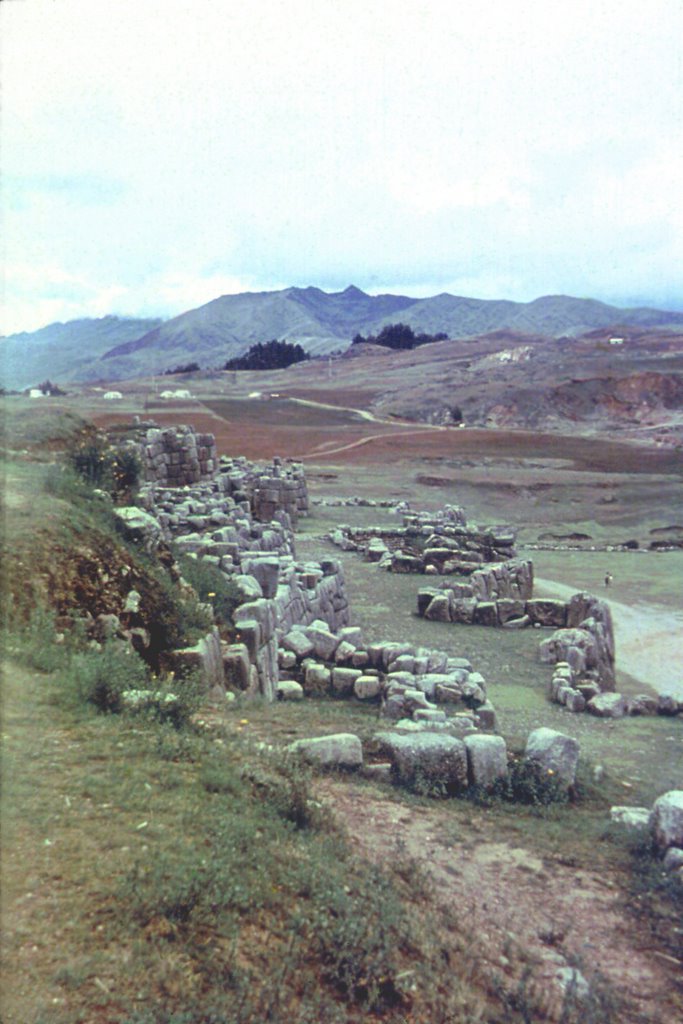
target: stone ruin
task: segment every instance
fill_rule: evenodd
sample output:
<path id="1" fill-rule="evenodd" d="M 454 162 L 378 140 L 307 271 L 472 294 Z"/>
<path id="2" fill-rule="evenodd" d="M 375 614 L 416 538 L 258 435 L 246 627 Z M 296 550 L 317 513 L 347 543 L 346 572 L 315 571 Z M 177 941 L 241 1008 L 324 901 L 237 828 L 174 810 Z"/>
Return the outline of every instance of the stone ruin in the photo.
<path id="1" fill-rule="evenodd" d="M 165 429 L 155 428 L 148 429 L 144 438 L 138 447 L 146 480 L 164 486 L 180 487 L 197 483 L 202 480 L 213 479 L 217 466 L 217 454 L 214 434 L 197 434 L 191 426 L 180 426 Z"/>
<path id="2" fill-rule="evenodd" d="M 212 563 L 237 585 L 244 599 L 233 616 L 239 635 L 236 643 L 222 642 L 216 628 L 193 649 L 171 653 L 170 659 L 202 667 L 207 685 L 229 695 L 239 693 L 289 701 L 322 694 L 376 704 L 383 726 L 368 744 L 375 760 L 365 765 L 361 738 L 350 733 L 296 740 L 289 749 L 318 765 L 364 770 L 366 774 L 441 795 L 454 795 L 473 787 L 486 791 L 509 779 L 509 757 L 505 739 L 496 733 L 496 712 L 487 697 L 485 681 L 468 660 L 406 643 L 365 643 L 360 627 L 351 626 L 342 568 L 335 559 L 305 564 L 296 560 L 292 526 L 309 505 L 303 468 L 296 465 L 257 466 L 244 459 L 216 459 L 214 438 L 182 428 L 169 433 L 152 454 L 155 474 L 141 493 L 142 508 L 117 510 L 124 527 L 152 548 L 162 540 L 172 541 L 189 554 Z M 683 712 L 683 703 L 667 697 L 626 699 L 614 692 L 614 641 L 608 604 L 584 592 L 565 602 L 533 599 L 533 563 L 515 558 L 514 535 L 509 529 L 467 527 L 461 510 L 449 508 L 440 514 L 409 514 L 401 530 L 336 530 L 334 540 L 346 549 L 363 550 L 369 559 L 392 571 L 423 572 L 428 575 L 460 574 L 465 580 L 419 591 L 418 610 L 425 618 L 515 628 L 527 625 L 556 629 L 541 645 L 541 660 L 555 665 L 549 696 L 569 710 L 605 715 Z M 649 830 L 668 869 L 683 872 L 683 793 L 676 791 L 661 796 L 652 809 L 612 808 L 613 821 Z M 575 784 L 580 744 L 554 729 L 538 728 L 529 733 L 523 758 L 570 791 Z M 169 480 L 199 473 L 201 477 L 172 487 Z"/>
<path id="3" fill-rule="evenodd" d="M 142 441 L 135 445 L 142 463 L 144 479 L 151 487 L 181 488 L 203 483 L 214 483 L 220 492 L 233 498 L 237 503 L 246 502 L 253 517 L 262 522 L 272 519 L 276 512 L 286 512 L 295 525 L 299 516 L 307 514 L 309 506 L 305 476 L 301 465 L 275 457 L 271 465 L 252 463 L 242 457 L 233 458 L 217 456 L 215 436 L 209 433 L 197 433 L 193 427 L 185 425 L 168 428 L 149 427 Z"/>
<path id="4" fill-rule="evenodd" d="M 290 701 L 310 694 L 346 697 L 377 703 L 382 718 L 402 734 L 429 732 L 460 738 L 495 728 L 495 711 L 487 698 L 484 678 L 464 659 L 403 643 L 364 643 L 360 627 L 350 626 L 343 571 L 334 558 L 315 563 L 296 561 L 292 520 L 308 509 L 305 479 L 301 466 L 283 466 L 278 459 L 268 468 L 240 459 L 219 459 L 207 468 L 207 479 L 175 487 L 153 480 L 140 489 L 140 507 L 116 510 L 124 529 L 151 550 L 161 542 L 173 543 L 178 550 L 213 565 L 236 585 L 243 599 L 233 615 L 238 636 L 235 644 L 222 641 L 216 628 L 193 648 L 167 653 L 163 665 L 168 671 L 183 665 L 201 668 L 208 688 Z M 179 443 L 192 452 L 195 439 L 201 438 L 200 449 L 216 450 L 212 435 L 195 435 L 191 428 L 163 431 L 167 456 Z"/>
<path id="5" fill-rule="evenodd" d="M 361 551 L 371 561 L 392 572 L 438 575 L 456 573 L 464 576 L 472 573 L 484 563 L 512 559 L 515 555 L 515 532 L 509 526 L 492 526 L 480 528 L 475 524 L 467 524 L 463 508 L 447 504 L 441 511 L 432 512 L 403 511 L 403 524 L 399 527 L 373 527 L 357 528 L 341 525 L 329 534 L 330 540 L 344 550 Z"/>

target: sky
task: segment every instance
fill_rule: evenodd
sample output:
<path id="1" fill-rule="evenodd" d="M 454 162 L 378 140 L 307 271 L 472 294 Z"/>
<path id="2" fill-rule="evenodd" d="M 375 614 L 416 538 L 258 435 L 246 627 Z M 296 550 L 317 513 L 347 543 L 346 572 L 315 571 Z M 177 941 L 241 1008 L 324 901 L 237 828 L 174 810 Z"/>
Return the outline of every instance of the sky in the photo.
<path id="1" fill-rule="evenodd" d="M 683 309 L 683 2 L 676 0 L 371 0 L 11 0 L 0 4 L 0 157 L 4 312 L 0 328 L 6 334 L 85 316 L 172 316 L 224 294 L 311 285 L 335 292 L 352 283 L 366 291 L 425 296 L 440 293 L 528 301 L 541 295 L 563 293 L 621 304 Z"/>

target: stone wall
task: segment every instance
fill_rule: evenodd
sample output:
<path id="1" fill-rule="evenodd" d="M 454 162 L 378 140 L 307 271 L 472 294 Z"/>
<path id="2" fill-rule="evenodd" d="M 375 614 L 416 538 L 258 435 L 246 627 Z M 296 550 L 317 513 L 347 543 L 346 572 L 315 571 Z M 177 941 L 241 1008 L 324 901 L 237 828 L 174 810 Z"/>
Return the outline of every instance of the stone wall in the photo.
<path id="1" fill-rule="evenodd" d="M 140 502 L 144 508 L 127 510 L 126 522 L 143 523 L 152 543 L 172 542 L 180 552 L 205 561 L 217 568 L 238 587 L 243 599 L 234 616 L 238 632 L 237 644 L 223 644 L 212 634 L 194 648 L 174 653 L 174 659 L 202 669 L 208 686 L 226 685 L 274 699 L 278 680 L 278 639 L 296 623 L 309 624 L 319 619 L 331 629 L 343 628 L 350 620 L 343 573 L 336 559 L 319 563 L 297 563 L 295 557 L 292 518 L 308 508 L 304 473 L 300 465 L 283 468 L 277 460 L 267 469 L 243 459 L 221 460 L 220 471 L 214 471 L 212 479 L 177 488 L 150 483 L 141 489 Z M 266 521 L 258 521 L 252 509 L 271 517 Z M 192 438 L 195 432 L 180 435 Z"/>
<path id="2" fill-rule="evenodd" d="M 555 633 L 540 644 L 540 659 L 546 663 L 568 662 L 574 680 L 595 683 L 600 691 L 613 690 L 615 683 L 615 649 L 612 619 L 608 603 L 588 593 L 577 593 L 568 601 L 503 596 L 481 600 L 478 593 L 500 594 L 502 590 L 530 593 L 533 580 L 533 568 L 530 562 L 513 561 L 503 566 L 487 567 L 492 573 L 483 572 L 477 594 L 472 583 L 455 585 L 447 588 L 423 588 L 418 592 L 417 611 L 419 616 L 436 621 L 517 629 L 531 626 L 555 628 Z"/>
<path id="3" fill-rule="evenodd" d="M 217 458 L 215 438 L 213 434 L 197 434 L 191 426 L 180 426 L 166 429 L 149 428 L 139 448 L 145 479 L 149 482 L 167 486 L 180 487 L 197 483 L 202 480 L 212 479 L 217 469 Z"/>
<path id="4" fill-rule="evenodd" d="M 217 457 L 215 436 L 209 433 L 197 434 L 192 426 L 183 425 L 169 428 L 150 427 L 137 447 L 142 462 L 145 481 L 150 486 L 180 488 L 207 482 L 215 482 L 217 491 L 233 499 L 237 505 L 245 503 L 254 518 L 265 523 L 284 511 L 294 525 L 300 515 L 308 513 L 309 503 L 305 474 L 301 464 L 285 462 L 276 457 L 271 464 L 252 463 L 244 458 Z"/>
<path id="5" fill-rule="evenodd" d="M 332 542 L 343 549 L 360 551 L 371 561 L 391 572 L 469 575 L 477 570 L 483 563 L 512 559 L 515 555 L 515 532 L 508 526 L 479 526 L 467 523 L 463 509 L 458 506 L 447 506 L 436 512 L 403 511 L 403 525 L 396 527 L 381 526 L 358 528 L 341 525 L 329 535 Z"/>

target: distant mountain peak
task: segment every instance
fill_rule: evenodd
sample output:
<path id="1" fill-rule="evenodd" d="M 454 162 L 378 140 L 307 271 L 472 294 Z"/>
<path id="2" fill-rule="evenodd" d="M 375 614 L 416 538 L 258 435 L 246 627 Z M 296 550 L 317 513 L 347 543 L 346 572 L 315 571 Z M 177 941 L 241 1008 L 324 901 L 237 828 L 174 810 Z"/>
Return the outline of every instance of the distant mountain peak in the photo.
<path id="1" fill-rule="evenodd" d="M 367 293 L 364 292 L 356 286 L 351 283 L 341 294 L 346 297 L 351 298 L 361 297 L 362 298 L 368 298 Z"/>

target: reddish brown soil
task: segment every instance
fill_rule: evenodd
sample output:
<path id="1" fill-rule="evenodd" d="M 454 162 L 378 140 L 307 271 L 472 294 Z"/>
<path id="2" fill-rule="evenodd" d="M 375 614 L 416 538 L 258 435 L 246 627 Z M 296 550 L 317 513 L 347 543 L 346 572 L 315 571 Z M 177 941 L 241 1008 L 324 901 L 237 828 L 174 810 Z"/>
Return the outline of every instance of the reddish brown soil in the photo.
<path id="1" fill-rule="evenodd" d="M 398 460 L 408 460 L 422 457 L 439 458 L 483 457 L 567 459 L 574 468 L 593 472 L 658 473 L 683 472 L 683 453 L 600 439 L 520 431 L 421 427 L 410 425 L 360 422 L 334 426 L 289 424 L 284 414 L 281 423 L 264 423 L 261 403 L 243 402 L 240 419 L 226 420 L 199 403 L 195 407 L 178 410 L 171 407 L 151 410 L 149 414 L 162 426 L 190 422 L 197 430 L 215 433 L 219 454 L 240 455 L 255 459 L 268 459 L 275 455 L 304 459 L 308 462 L 324 462 L 327 456 L 334 455 L 335 462 L 365 465 L 387 465 Z M 95 423 L 104 427 L 129 421 L 130 417 L 117 414 L 94 414 Z M 323 394 L 319 399 L 327 401 L 329 395 Z"/>
<path id="2" fill-rule="evenodd" d="M 619 880 L 601 871 L 572 867 L 560 857 L 539 856 L 502 832 L 500 824 L 474 808 L 464 834 L 445 834 L 443 809 L 392 803 L 329 778 L 319 783 L 319 791 L 344 826 L 355 848 L 371 861 L 388 862 L 402 855 L 413 858 L 417 869 L 427 870 L 433 881 L 439 903 L 451 905 L 480 944 L 483 974 L 500 974 L 504 988 L 515 991 L 526 965 L 532 966 L 531 994 L 539 998 L 552 1020 L 560 1014 L 562 998 L 555 976 L 558 969 L 578 962 L 587 979 L 604 978 L 624 1002 L 616 1019 L 622 1024 L 665 1023 L 683 1020 L 683 981 L 677 961 L 649 947 L 647 937 L 639 931 L 637 921 L 624 909 Z"/>

